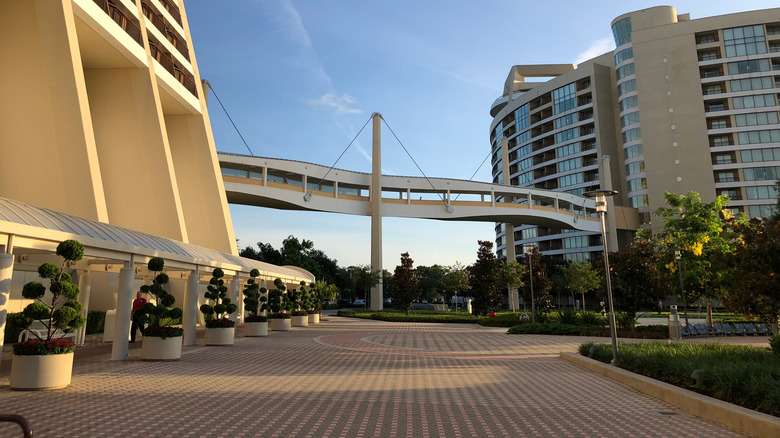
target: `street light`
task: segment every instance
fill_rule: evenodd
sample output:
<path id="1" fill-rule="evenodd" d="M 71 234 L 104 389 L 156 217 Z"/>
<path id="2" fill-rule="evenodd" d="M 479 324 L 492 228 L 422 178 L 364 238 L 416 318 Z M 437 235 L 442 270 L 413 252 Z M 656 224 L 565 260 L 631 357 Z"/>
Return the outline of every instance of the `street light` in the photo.
<path id="1" fill-rule="evenodd" d="M 535 303 L 533 285 L 533 272 L 531 258 L 533 251 L 533 246 L 525 246 L 524 248 L 528 260 L 529 266 L 530 295 L 531 295 L 532 318 L 532 322 L 536 323 L 535 322 Z"/>
<path id="2" fill-rule="evenodd" d="M 688 319 L 687 308 L 687 301 L 683 285 L 683 277 L 681 263 L 681 250 L 675 250 L 674 258 L 677 262 L 679 274 L 680 284 L 680 289 L 684 304 L 685 319 L 686 327 L 687 329 L 689 323 Z"/>
<path id="3" fill-rule="evenodd" d="M 610 326 L 612 341 L 613 358 L 611 363 L 615 364 L 618 360 L 618 352 L 615 314 L 611 286 L 611 279 L 609 266 L 608 249 L 606 232 L 605 217 L 607 210 L 607 204 L 606 197 L 615 195 L 619 192 L 611 190 L 597 190 L 583 193 L 584 196 L 594 198 L 596 210 L 600 216 L 602 236 L 602 241 L 604 253 L 605 272 L 608 301 L 610 313 Z"/>

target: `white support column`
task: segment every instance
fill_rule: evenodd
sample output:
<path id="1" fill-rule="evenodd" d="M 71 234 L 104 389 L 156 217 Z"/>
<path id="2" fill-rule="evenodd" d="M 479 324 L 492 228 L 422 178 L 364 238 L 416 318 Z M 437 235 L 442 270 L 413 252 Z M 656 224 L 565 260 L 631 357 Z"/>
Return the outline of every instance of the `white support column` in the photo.
<path id="1" fill-rule="evenodd" d="M 120 271 L 119 278 L 119 288 L 117 302 L 117 307 L 111 360 L 122 361 L 127 359 L 129 344 L 129 335 L 131 324 L 131 311 L 133 298 L 135 273 L 134 262 L 134 257 L 132 254 L 130 260 Z"/>
<path id="2" fill-rule="evenodd" d="M 241 280 L 240 279 L 239 272 L 236 272 L 231 282 L 231 303 L 238 305 L 239 301 L 240 289 L 240 284 Z M 234 322 L 239 322 L 239 315 L 238 310 L 233 317 Z"/>
<path id="3" fill-rule="evenodd" d="M 196 344 L 196 327 L 198 307 L 198 291 L 200 271 L 197 265 L 188 278 L 186 287 L 183 311 L 183 345 L 187 346 Z"/>
<path id="4" fill-rule="evenodd" d="M 505 222 L 506 262 L 516 261 L 516 256 L 514 232 L 514 225 Z M 518 289 L 514 288 L 509 288 L 509 306 L 514 313 L 518 310 L 519 302 L 519 296 Z"/>
<path id="5" fill-rule="evenodd" d="M 90 271 L 88 270 L 77 271 L 78 284 L 80 292 L 77 300 L 83 304 L 81 315 L 88 318 L 89 304 L 91 294 Z M 86 323 L 77 331 L 76 344 L 80 346 L 83 346 L 85 342 L 87 324 Z"/>
<path id="6" fill-rule="evenodd" d="M 607 242 L 604 242 L 609 251 L 618 251 L 618 245 L 615 208 L 613 195 L 606 198 L 608 211 L 613 213 L 606 215 L 606 228 Z M 611 160 L 609 155 L 603 155 L 601 161 L 600 166 L 601 190 L 612 190 L 611 167 Z"/>
<path id="7" fill-rule="evenodd" d="M 371 199 L 371 270 L 380 272 L 379 283 L 371 289 L 370 294 L 371 299 L 370 306 L 371 310 L 383 310 L 382 261 L 382 202 L 381 147 L 381 115 L 375 112 L 372 117 L 373 121 L 372 154 Z"/>
<path id="8" fill-rule="evenodd" d="M 10 298 L 10 291 L 11 287 L 14 262 L 14 256 L 10 253 L 0 254 L 0 357 L 2 353 L 4 342 L 4 334 L 6 323 L 6 319 L 8 311 L 8 306 Z M 10 245 L 5 249 L 10 252 Z M 15 342 L 17 340 L 11 340 L 11 342 Z"/>

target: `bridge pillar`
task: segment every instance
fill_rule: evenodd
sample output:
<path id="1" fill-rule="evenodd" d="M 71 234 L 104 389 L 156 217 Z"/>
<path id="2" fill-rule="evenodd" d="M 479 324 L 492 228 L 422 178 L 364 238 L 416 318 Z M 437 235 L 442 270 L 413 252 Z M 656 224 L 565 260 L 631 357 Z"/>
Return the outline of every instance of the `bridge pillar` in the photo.
<path id="1" fill-rule="evenodd" d="M 370 310 L 383 310 L 382 259 L 382 192 L 381 169 L 381 115 L 375 112 L 372 116 L 373 137 L 372 135 L 372 165 L 371 188 L 371 270 L 380 272 L 379 282 L 376 286 L 372 287 L 370 293 Z"/>
<path id="2" fill-rule="evenodd" d="M 516 261 L 516 254 L 514 232 L 514 225 L 505 222 L 505 243 L 506 247 L 505 251 L 506 257 L 506 262 Z M 515 313 L 519 307 L 519 293 L 517 288 L 509 288 L 509 307 Z"/>

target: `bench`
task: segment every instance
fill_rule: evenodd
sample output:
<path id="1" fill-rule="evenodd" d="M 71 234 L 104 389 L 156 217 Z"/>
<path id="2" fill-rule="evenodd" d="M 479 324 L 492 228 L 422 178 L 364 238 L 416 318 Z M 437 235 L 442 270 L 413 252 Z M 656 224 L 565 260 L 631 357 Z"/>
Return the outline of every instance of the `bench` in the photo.
<path id="1" fill-rule="evenodd" d="M 17 342 L 23 342 L 31 338 L 31 334 L 33 333 L 38 336 L 32 336 L 33 339 L 45 338 L 47 331 L 46 326 L 39 320 L 37 320 L 32 323 L 28 329 L 22 331 L 19 335 Z M 76 331 L 65 333 L 61 330 L 57 329 L 54 334 L 53 339 L 68 338 L 75 338 L 77 334 Z"/>
<path id="2" fill-rule="evenodd" d="M 449 307 L 445 304 L 433 304 L 433 310 L 436 311 L 441 312 L 445 312 L 449 311 Z"/>

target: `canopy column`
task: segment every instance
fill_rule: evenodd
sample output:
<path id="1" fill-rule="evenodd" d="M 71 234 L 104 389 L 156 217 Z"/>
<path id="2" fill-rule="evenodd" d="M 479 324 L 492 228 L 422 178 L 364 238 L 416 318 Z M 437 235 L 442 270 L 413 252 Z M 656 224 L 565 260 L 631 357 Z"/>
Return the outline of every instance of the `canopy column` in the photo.
<path id="1" fill-rule="evenodd" d="M 200 273 L 199 266 L 196 266 L 194 270 L 190 273 L 186 286 L 182 321 L 183 325 L 183 346 L 195 345 L 196 341 L 196 327 L 198 307 L 198 290 Z"/>
<path id="2" fill-rule="evenodd" d="M 133 297 L 135 272 L 134 263 L 134 257 L 132 254 L 129 262 L 120 270 L 119 277 L 119 287 L 117 301 L 117 306 L 114 336 L 112 348 L 112 360 L 122 361 L 127 359 L 129 346 L 129 335 L 131 324 L 131 313 Z"/>

